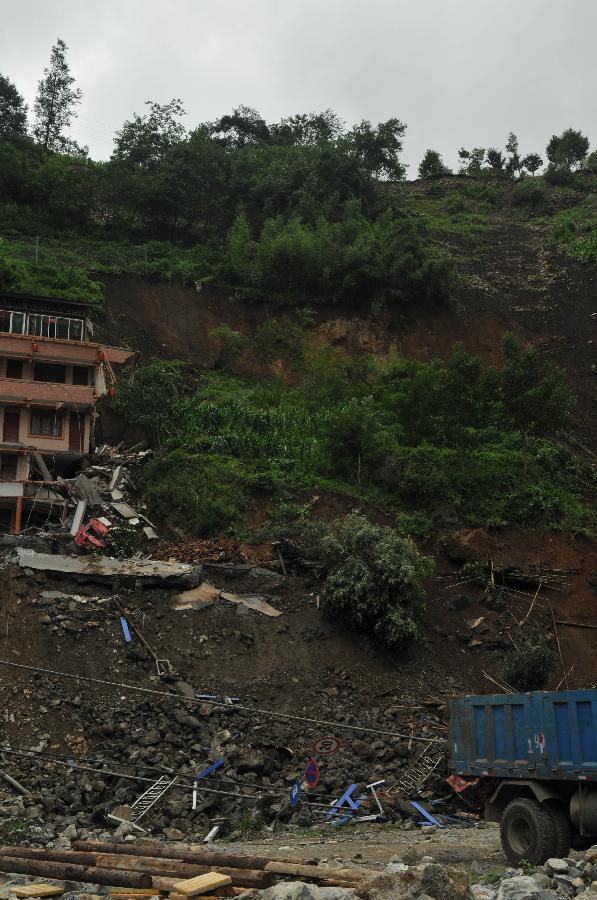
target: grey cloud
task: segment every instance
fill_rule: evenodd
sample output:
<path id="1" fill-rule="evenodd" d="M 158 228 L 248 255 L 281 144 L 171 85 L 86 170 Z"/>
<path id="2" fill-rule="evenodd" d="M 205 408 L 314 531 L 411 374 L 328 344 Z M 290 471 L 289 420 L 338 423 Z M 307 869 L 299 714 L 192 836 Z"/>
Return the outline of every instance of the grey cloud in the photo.
<path id="1" fill-rule="evenodd" d="M 510 129 L 518 134 L 523 152 L 542 151 L 551 134 L 569 126 L 581 128 L 594 141 L 597 137 L 592 97 L 597 67 L 593 46 L 597 22 L 597 5 L 590 0 L 430 0 L 171 0 L 101 0 L 21 0 L 18 5 L 1 0 L 0 71 L 9 76 L 31 104 L 51 47 L 58 35 L 68 43 L 71 68 L 85 94 L 72 133 L 100 159 L 109 156 L 113 132 L 134 112 L 142 112 L 144 101 L 181 97 L 188 112 L 186 125 L 212 119 L 241 103 L 257 107 L 268 121 L 296 112 L 332 108 L 348 123 L 365 118 L 378 121 L 395 115 L 408 125 L 404 155 L 412 175 L 427 146 L 438 149 L 454 167 L 459 146 L 502 146 Z"/>

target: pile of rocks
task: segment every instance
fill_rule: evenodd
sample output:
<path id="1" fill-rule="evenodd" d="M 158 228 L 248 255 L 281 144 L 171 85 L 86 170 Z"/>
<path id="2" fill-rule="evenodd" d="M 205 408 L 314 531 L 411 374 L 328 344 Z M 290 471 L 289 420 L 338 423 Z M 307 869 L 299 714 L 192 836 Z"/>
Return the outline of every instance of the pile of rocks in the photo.
<path id="1" fill-rule="evenodd" d="M 87 772 L 53 763 L 50 734 L 39 734 L 33 757 L 6 754 L 4 766 L 9 762 L 10 773 L 31 792 L 31 796 L 16 799 L 11 788 L 0 786 L 0 819 L 17 817 L 43 829 L 43 839 L 51 839 L 50 831 L 71 824 L 84 829 L 98 827 L 116 805 L 129 805 L 148 786 L 147 782 L 115 778 L 110 771 L 156 780 L 162 773 L 175 772 L 189 786 L 188 790 L 174 788 L 152 812 L 148 823 L 154 835 L 175 827 L 182 836 L 209 828 L 213 816 L 224 817 L 233 831 L 238 820 L 248 818 L 267 824 L 275 821 L 303 826 L 323 823 L 325 807 L 353 781 L 367 794 L 366 785 L 380 777 L 392 777 L 409 763 L 415 751 L 399 740 L 389 739 L 366 743 L 355 739 L 337 759 L 330 757 L 321 768 L 319 784 L 295 810 L 289 804 L 289 789 L 303 773 L 311 736 L 298 740 L 294 723 L 257 722 L 233 706 L 218 707 L 206 702 L 192 705 L 174 700 L 159 703 L 112 697 L 110 703 L 99 703 L 88 691 L 73 697 L 62 683 L 46 679 L 36 682 L 30 697 L 31 708 L 60 710 L 69 720 L 68 742 L 78 763 L 101 771 Z M 63 628 L 62 622 L 77 624 L 78 601 L 61 600 L 48 614 L 48 627 Z M 224 756 L 227 764 L 207 782 L 199 797 L 195 810 L 191 810 L 191 787 L 195 774 Z M 403 819 L 401 812 L 384 801 L 384 805 L 393 820 Z M 102 612 L 101 604 L 93 615 L 94 622 Z"/>
<path id="2" fill-rule="evenodd" d="M 475 885 L 471 888 L 474 900 L 558 900 L 563 897 L 581 897 L 585 900 L 597 900 L 597 846 L 590 848 L 580 859 L 565 858 L 567 859 L 552 858 L 529 874 L 525 874 L 520 870 L 506 870 L 499 886 Z"/>

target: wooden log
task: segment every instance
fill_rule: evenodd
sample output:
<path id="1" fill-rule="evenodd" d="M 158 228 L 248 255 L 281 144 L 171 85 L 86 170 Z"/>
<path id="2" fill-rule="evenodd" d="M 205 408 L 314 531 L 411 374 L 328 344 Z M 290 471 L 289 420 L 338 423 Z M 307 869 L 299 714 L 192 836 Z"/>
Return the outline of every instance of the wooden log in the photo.
<path id="1" fill-rule="evenodd" d="M 355 884 L 365 879 L 373 877 L 376 873 L 370 870 L 359 867 L 349 868 L 337 868 L 315 865 L 282 863 L 275 861 L 269 861 L 265 867 L 265 871 L 284 876 L 295 876 L 303 880 L 324 880 L 335 883 L 339 881 Z"/>
<path id="2" fill-rule="evenodd" d="M 230 877 L 233 885 L 240 887 L 266 887 L 273 882 L 272 876 L 268 876 L 264 870 L 239 869 L 220 866 L 201 866 L 172 859 L 167 859 L 126 855 L 95 853 L 67 850 L 48 850 L 44 848 L 27 848 L 8 847 L 0 849 L 0 865 L 5 856 L 15 856 L 26 861 L 47 861 L 65 864 L 105 868 L 112 870 L 147 873 L 181 879 L 190 878 L 213 871 Z"/>
<path id="3" fill-rule="evenodd" d="M 60 880 L 129 887 L 152 887 L 152 877 L 147 873 L 118 870 L 41 860 L 3 856 L 0 859 L 0 871 L 7 873 L 15 873 L 45 877 Z"/>
<path id="4" fill-rule="evenodd" d="M 64 886 L 45 884 L 31 884 L 27 885 L 10 885 L 10 892 L 19 898 L 32 897 L 53 897 L 63 894 L 65 890 Z"/>
<path id="5" fill-rule="evenodd" d="M 66 849 L 58 850 L 39 848 L 8 846 L 0 848 L 0 862 L 3 857 L 13 857 L 25 859 L 67 863 L 75 864 L 85 866 L 94 867 L 98 865 L 97 858 L 97 854 L 87 853 L 74 853 Z"/>
<path id="6" fill-rule="evenodd" d="M 100 853 L 106 853 L 144 857 L 176 859 L 185 862 L 208 866 L 213 865 L 221 865 L 233 868 L 262 869 L 271 861 L 271 857 L 262 857 L 199 849 L 181 849 L 155 843 L 143 845 L 139 841 L 131 844 L 122 844 L 111 842 L 78 840 L 73 843 L 73 848 L 77 851 Z"/>
<path id="7" fill-rule="evenodd" d="M 370 870 L 362 868 L 339 869 L 317 865 L 302 865 L 284 860 L 200 850 L 193 851 L 150 845 L 144 847 L 136 842 L 129 845 L 95 841 L 77 841 L 74 845 L 81 852 L 94 849 L 101 864 L 114 865 L 117 855 L 141 857 L 176 860 L 210 868 L 215 871 L 228 873 L 237 866 L 237 861 L 245 868 L 248 863 L 253 863 L 252 868 L 260 869 L 280 875 L 300 877 L 314 881 L 320 879 L 349 881 L 353 883 L 371 877 L 374 873 Z M 115 853 L 97 853 L 100 848 L 110 847 L 115 849 Z"/>
<path id="8" fill-rule="evenodd" d="M 230 877 L 233 885 L 241 887 L 257 887 L 268 886 L 272 881 L 271 875 L 268 880 L 267 873 L 263 870 L 237 869 L 224 866 L 201 866 L 170 859 L 154 859 L 150 857 L 142 858 L 131 856 L 121 856 L 113 854 L 96 854 L 97 865 L 105 867 L 121 869 L 132 871 L 146 871 L 153 875 L 161 875 L 186 879 L 211 872 L 216 872 Z"/>
<path id="9" fill-rule="evenodd" d="M 211 872 L 186 880 L 182 881 L 175 885 L 175 892 L 186 897 L 194 897 L 199 895 L 208 893 L 212 890 L 217 888 L 226 886 L 231 884 L 231 877 Z"/>

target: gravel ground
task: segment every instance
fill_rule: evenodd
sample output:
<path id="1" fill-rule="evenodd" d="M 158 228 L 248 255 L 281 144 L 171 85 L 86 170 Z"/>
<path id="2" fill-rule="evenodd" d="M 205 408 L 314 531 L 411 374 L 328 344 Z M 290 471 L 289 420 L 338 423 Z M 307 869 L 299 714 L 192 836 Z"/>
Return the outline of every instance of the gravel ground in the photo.
<path id="1" fill-rule="evenodd" d="M 258 855 L 287 857 L 300 861 L 312 858 L 331 863 L 341 862 L 381 868 L 391 860 L 414 862 L 413 853 L 419 860 L 424 856 L 431 856 L 442 864 L 460 865 L 479 873 L 504 868 L 508 865 L 501 848 L 498 825 L 483 822 L 480 827 L 462 828 L 458 827 L 441 829 L 429 835 L 390 826 L 379 826 L 371 825 L 368 829 L 358 828 L 349 832 L 317 830 L 299 834 L 291 831 L 279 832 L 270 838 L 260 839 L 225 845 L 227 849 Z"/>

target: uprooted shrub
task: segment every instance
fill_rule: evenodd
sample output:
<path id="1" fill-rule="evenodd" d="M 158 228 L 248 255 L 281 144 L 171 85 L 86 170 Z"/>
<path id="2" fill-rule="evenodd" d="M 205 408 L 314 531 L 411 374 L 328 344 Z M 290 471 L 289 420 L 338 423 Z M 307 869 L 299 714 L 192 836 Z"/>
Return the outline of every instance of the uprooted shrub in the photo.
<path id="1" fill-rule="evenodd" d="M 328 618 L 340 620 L 371 633 L 386 646 L 391 647 L 415 638 L 425 609 L 425 595 L 422 585 L 423 580 L 431 574 L 433 566 L 431 559 L 419 554 L 413 542 L 390 527 L 372 524 L 364 515 L 357 511 L 329 525 L 318 520 L 307 524 L 303 537 L 306 551 L 321 560 L 325 566 L 326 576 L 321 592 L 323 614 Z"/>
<path id="2" fill-rule="evenodd" d="M 509 655 L 504 671 L 504 676 L 509 685 L 518 691 L 524 692 L 544 689 L 555 666 L 556 656 L 552 648 L 546 641 L 545 635 L 538 627 L 531 627 L 517 639 L 517 646 Z"/>

